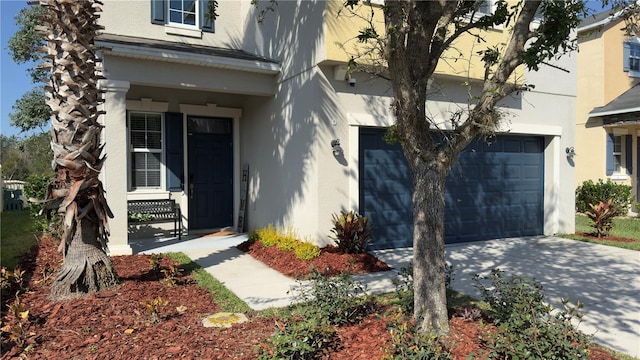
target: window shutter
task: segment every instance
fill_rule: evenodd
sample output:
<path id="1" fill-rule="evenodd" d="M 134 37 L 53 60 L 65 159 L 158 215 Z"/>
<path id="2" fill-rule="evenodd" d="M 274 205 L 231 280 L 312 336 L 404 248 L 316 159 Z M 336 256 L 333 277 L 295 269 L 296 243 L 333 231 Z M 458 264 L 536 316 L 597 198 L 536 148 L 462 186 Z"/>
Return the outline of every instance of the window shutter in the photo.
<path id="1" fill-rule="evenodd" d="M 199 21 L 201 30 L 205 32 L 214 32 L 214 20 L 208 18 L 204 15 L 207 13 L 209 4 L 209 0 L 199 0 L 200 2 L 199 7 Z"/>
<path id="2" fill-rule="evenodd" d="M 623 70 L 627 73 L 630 69 L 630 63 L 631 47 L 631 43 L 629 42 L 624 42 L 623 45 Z"/>
<path id="3" fill-rule="evenodd" d="M 184 181 L 183 175 L 184 171 L 183 164 L 183 117 L 182 113 L 165 113 L 165 128 L 166 150 L 166 179 L 167 189 L 171 191 L 178 191 L 183 190 L 183 185 Z"/>
<path id="4" fill-rule="evenodd" d="M 613 155 L 614 141 L 613 136 L 615 136 L 611 133 L 607 133 L 606 144 L 606 175 L 609 176 L 613 174 L 614 170 L 614 159 Z"/>
<path id="5" fill-rule="evenodd" d="M 638 195 L 637 198 L 640 198 L 640 137 L 639 135 L 636 139 L 637 145 L 636 151 L 637 153 L 636 157 L 637 161 L 636 166 L 636 172 L 637 184 L 638 192 L 637 190 Z"/>
<path id="6" fill-rule="evenodd" d="M 626 171 L 627 175 L 631 175 L 633 173 L 632 152 L 632 135 L 626 135 L 625 138 L 625 163 Z"/>
<path id="7" fill-rule="evenodd" d="M 151 24 L 166 24 L 166 4 L 167 0 L 151 0 Z"/>

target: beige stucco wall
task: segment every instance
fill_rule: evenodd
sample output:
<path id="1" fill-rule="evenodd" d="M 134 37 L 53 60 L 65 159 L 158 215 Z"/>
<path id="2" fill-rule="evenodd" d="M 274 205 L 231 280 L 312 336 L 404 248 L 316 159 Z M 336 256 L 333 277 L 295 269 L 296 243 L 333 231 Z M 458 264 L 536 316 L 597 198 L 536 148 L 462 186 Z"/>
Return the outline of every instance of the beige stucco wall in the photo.
<path id="1" fill-rule="evenodd" d="M 243 7 L 249 4 L 249 0 L 225 1 L 220 1 L 217 12 L 219 16 L 215 23 L 215 33 L 209 33 L 197 31 L 183 31 L 176 27 L 152 24 L 150 20 L 151 8 L 151 1 L 147 0 L 126 1 L 118 0 L 114 1 L 105 1 L 102 7 L 103 11 L 99 23 L 105 27 L 105 31 L 111 34 L 133 36 L 145 38 L 183 43 L 223 47 L 240 48 L 235 46 L 236 40 L 242 33 L 243 13 Z"/>
<path id="2" fill-rule="evenodd" d="M 576 110 L 576 151 L 578 155 L 575 159 L 576 165 L 576 186 L 580 185 L 587 180 L 607 179 L 606 170 L 606 134 L 601 121 L 594 119 L 589 120 L 588 113 L 596 107 L 604 106 L 632 86 L 634 79 L 628 76 L 623 70 L 623 43 L 626 38 L 624 34 L 620 29 L 620 22 L 613 22 L 602 28 L 580 33 L 579 40 L 578 73 L 577 80 L 578 84 Z M 615 180 L 622 183 L 631 184 L 631 177 Z"/>
<path id="3" fill-rule="evenodd" d="M 385 33 L 385 27 L 382 9 L 378 2 L 361 2 L 352 8 L 344 6 L 344 1 L 336 0 L 328 0 L 326 4 L 326 16 L 325 31 L 326 53 L 321 54 L 328 63 L 347 63 L 351 57 L 355 57 L 359 63 L 366 64 L 373 60 L 367 55 L 371 50 L 371 44 L 358 42 L 357 38 L 359 31 L 372 25 L 382 37 Z M 441 59 L 436 69 L 436 74 L 455 76 L 467 79 L 484 79 L 485 67 L 478 52 L 485 50 L 495 44 L 506 44 L 510 33 L 501 26 L 497 26 L 486 31 L 481 35 L 485 41 L 479 42 L 476 37 L 469 35 L 463 35 L 453 43 L 451 47 L 442 54 Z M 522 82 L 522 70 L 518 68 L 514 81 Z M 511 1 L 513 5 L 517 5 L 515 1 Z"/>

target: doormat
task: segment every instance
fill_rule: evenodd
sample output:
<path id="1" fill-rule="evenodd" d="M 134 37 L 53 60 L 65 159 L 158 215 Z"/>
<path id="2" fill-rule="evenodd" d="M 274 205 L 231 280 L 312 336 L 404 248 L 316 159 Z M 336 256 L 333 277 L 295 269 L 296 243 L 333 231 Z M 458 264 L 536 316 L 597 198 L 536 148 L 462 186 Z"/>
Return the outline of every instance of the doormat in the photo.
<path id="1" fill-rule="evenodd" d="M 234 231 L 226 230 L 222 230 L 224 231 L 221 231 L 207 235 L 208 236 L 225 236 L 238 234 Z"/>

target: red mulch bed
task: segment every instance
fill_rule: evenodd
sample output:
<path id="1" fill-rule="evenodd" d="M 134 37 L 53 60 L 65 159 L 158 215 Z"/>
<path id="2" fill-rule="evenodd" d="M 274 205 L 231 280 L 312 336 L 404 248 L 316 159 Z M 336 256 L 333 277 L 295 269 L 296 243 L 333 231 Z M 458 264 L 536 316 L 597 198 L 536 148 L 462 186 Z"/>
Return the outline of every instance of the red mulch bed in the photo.
<path id="1" fill-rule="evenodd" d="M 369 253 L 361 254 L 344 254 L 339 251 L 338 247 L 334 246 L 329 246 L 322 248 L 319 256 L 309 261 L 302 260 L 296 257 L 292 251 L 283 251 L 274 246 L 266 247 L 259 241 L 248 240 L 238 245 L 239 249 L 249 254 L 253 257 L 287 276 L 297 279 L 306 279 L 313 269 L 314 269 L 328 276 L 334 276 L 342 272 L 347 272 L 355 274 L 361 274 L 382 271 L 386 271 L 391 269 L 387 264 Z"/>
<path id="2" fill-rule="evenodd" d="M 628 243 L 637 242 L 638 240 L 628 238 L 616 237 L 612 236 L 600 237 L 600 238 L 595 234 L 592 233 L 576 232 L 576 235 L 586 238 L 601 241 L 621 242 Z"/>
<path id="3" fill-rule="evenodd" d="M 26 358 L 33 359 L 160 359 L 177 358 L 200 359 L 256 359 L 255 349 L 260 347 L 274 331 L 275 318 L 259 316 L 255 313 L 247 314 L 250 321 L 228 329 L 204 328 L 201 324 L 202 317 L 221 310 L 208 292 L 196 286 L 192 277 L 185 271 L 178 277 L 176 285 L 168 286 L 162 282 L 163 276 L 159 271 L 150 270 L 150 255 L 116 256 L 111 258 L 122 283 L 118 288 L 89 296 L 83 299 L 57 303 L 47 299 L 52 281 L 61 263 L 61 255 L 56 252 L 56 244 L 46 237 L 22 263 L 30 274 L 29 291 L 20 296 L 20 301 L 29 312 L 25 325 L 25 338 L 31 349 L 25 352 L 8 338 L 8 333 L 2 332 L 2 359 Z M 383 356 L 390 337 L 387 327 L 390 317 L 372 313 L 359 324 L 336 328 L 337 345 L 322 358 L 334 360 L 379 359 Z M 482 326 L 478 323 L 453 317 L 450 322 L 451 331 L 447 340 L 456 359 L 465 359 L 470 352 L 483 350 L 479 336 L 491 326 Z M 161 322 L 153 324 L 141 303 L 159 297 L 170 303 L 161 309 Z M 592 348 L 590 360 L 611 360 L 616 359 L 598 348 Z M 16 326 L 17 320 L 3 306 L 2 326 Z M 176 264 L 165 256 L 160 264 L 164 269 Z M 15 300 L 5 296 L 1 301 L 11 304 Z M 180 313 L 176 308 L 182 304 L 187 310 Z M 339 268 L 335 263 L 326 263 L 333 268 Z"/>

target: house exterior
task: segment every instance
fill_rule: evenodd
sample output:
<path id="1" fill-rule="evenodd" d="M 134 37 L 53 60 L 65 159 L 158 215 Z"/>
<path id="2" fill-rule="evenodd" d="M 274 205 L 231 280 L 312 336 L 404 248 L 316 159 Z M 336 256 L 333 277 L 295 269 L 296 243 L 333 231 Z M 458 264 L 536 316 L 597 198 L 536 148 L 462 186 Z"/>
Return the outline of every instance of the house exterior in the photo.
<path id="1" fill-rule="evenodd" d="M 387 127 L 395 122 L 390 106 L 392 95 L 388 82 L 348 69 L 349 52 L 358 49 L 350 40 L 359 29 L 352 16 L 339 16 L 343 1 L 284 1 L 259 24 L 257 10 L 249 0 L 220 1 L 215 22 L 203 16 L 207 1 L 177 2 L 157 1 L 105 2 L 100 22 L 106 27 L 97 44 L 102 46 L 105 70 L 105 137 L 107 160 L 102 173 L 108 201 L 116 217 L 111 220 L 110 252 L 115 255 L 132 253 L 128 238 L 138 235 L 127 226 L 127 199 L 175 199 L 181 206 L 184 226 L 191 234 L 238 225 L 240 216 L 246 217 L 245 231 L 270 224 L 294 229 L 303 237 L 324 246 L 330 241 L 331 214 L 351 209 L 369 216 L 374 228 L 374 247 L 381 248 L 411 246 L 411 185 L 408 170 L 398 146 L 381 141 Z M 564 150 L 575 145 L 576 56 L 560 58 L 554 67 L 544 67 L 537 73 L 518 72 L 513 80 L 536 84 L 535 90 L 514 95 L 503 102 L 505 122 L 500 135 L 488 143 L 478 142 L 469 147 L 453 170 L 447 188 L 447 242 L 571 232 L 574 227 L 574 169 Z M 465 38 L 455 45 L 468 58 L 441 64 L 431 87 L 440 94 L 427 104 L 430 112 L 444 124 L 452 113 L 467 106 L 467 97 L 485 71 L 474 54 L 483 46 Z M 505 39 L 506 31 L 496 28 L 486 34 L 489 43 Z M 245 198 L 242 170 L 249 167 Z M 451 52 L 445 55 L 455 60 L 460 54 Z M 182 8 L 179 4 L 193 3 L 192 7 Z"/>
<path id="2" fill-rule="evenodd" d="M 579 37 L 577 110 L 576 121 L 576 186 L 581 185 L 585 181 L 602 179 L 632 186 L 634 195 L 640 200 L 640 140 L 640 38 L 626 35 L 621 29 L 623 24 L 618 15 L 605 11 L 594 16 L 586 18 L 577 30 Z"/>

